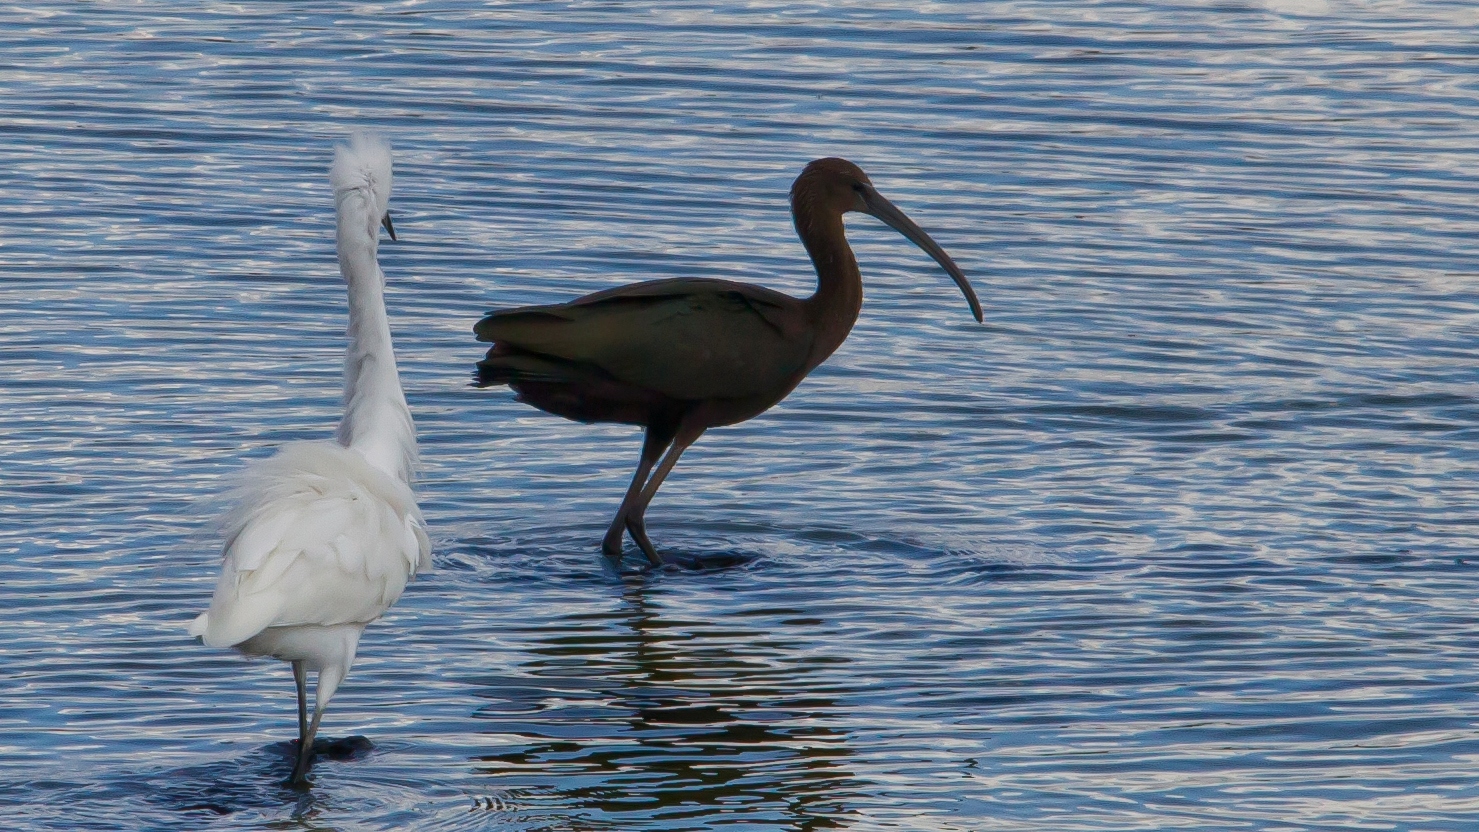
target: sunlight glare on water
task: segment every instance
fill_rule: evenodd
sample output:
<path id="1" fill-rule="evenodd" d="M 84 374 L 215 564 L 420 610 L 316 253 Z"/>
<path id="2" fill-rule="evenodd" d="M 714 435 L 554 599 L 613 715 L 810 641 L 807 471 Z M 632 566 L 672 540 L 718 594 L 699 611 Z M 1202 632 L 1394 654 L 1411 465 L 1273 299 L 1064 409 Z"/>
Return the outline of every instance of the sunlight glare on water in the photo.
<path id="1" fill-rule="evenodd" d="M 0 439 L 0 825 L 9 830 L 261 828 L 554 830 L 851 829 L 935 830 L 1467 830 L 1478 815 L 1476 712 L 1476 304 L 1479 14 L 1467 4 L 1295 0 L 1207 3 L 526 3 L 275 4 L 52 3 L 0 9 L 0 406 L 8 425 Z M 370 737 L 369 754 L 318 763 L 308 794 L 281 789 L 294 722 L 291 676 L 282 665 L 200 647 L 183 628 L 208 601 L 219 556 L 206 524 L 233 471 L 285 441 L 329 436 L 338 417 L 346 306 L 333 252 L 332 144 L 357 126 L 378 129 L 395 147 L 395 242 L 380 247 L 398 356 L 422 445 L 421 495 L 437 563 L 363 639 L 358 662 L 324 719 L 324 735 Z M 868 296 L 850 340 L 785 401 L 751 423 L 712 431 L 688 452 L 647 515 L 658 546 L 736 565 L 616 576 L 597 547 L 641 447 L 633 428 L 571 424 L 467 383 L 481 351 L 469 328 L 487 309 L 559 301 L 640 279 L 687 276 L 751 280 L 800 297 L 814 280 L 788 215 L 787 188 L 807 160 L 847 156 L 954 256 L 982 296 L 984 326 L 930 259 L 868 216 L 848 217 Z"/>

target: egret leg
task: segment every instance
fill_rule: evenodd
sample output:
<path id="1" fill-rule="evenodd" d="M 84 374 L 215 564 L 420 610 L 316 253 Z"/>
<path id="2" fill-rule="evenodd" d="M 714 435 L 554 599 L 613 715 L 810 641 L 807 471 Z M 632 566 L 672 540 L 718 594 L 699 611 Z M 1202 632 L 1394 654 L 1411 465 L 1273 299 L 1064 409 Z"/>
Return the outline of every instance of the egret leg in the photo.
<path id="1" fill-rule="evenodd" d="M 324 709 L 316 707 L 305 734 L 301 740 L 298 756 L 288 784 L 295 788 L 302 788 L 307 786 L 307 774 L 312 762 L 314 743 Z"/>
<path id="2" fill-rule="evenodd" d="M 298 715 L 298 733 L 300 744 L 307 731 L 306 677 L 306 669 L 303 661 L 297 660 L 291 663 L 295 681 L 297 695 Z"/>
<path id="3" fill-rule="evenodd" d="M 639 497 L 653 467 L 671 442 L 676 430 L 675 424 L 664 421 L 655 422 L 647 427 L 644 434 L 644 443 L 638 465 L 628 489 L 603 541 L 602 547 L 603 553 L 615 566 L 620 566 L 623 528 L 631 528 L 626 518 Z M 641 547 L 646 537 L 643 531 L 640 539 L 634 534 L 633 538 Z"/>
<path id="4" fill-rule="evenodd" d="M 635 503 L 627 511 L 625 523 L 634 540 L 655 567 L 663 565 L 664 561 L 650 542 L 645 531 L 645 510 L 664 480 L 676 464 L 681 454 L 703 434 L 705 427 L 679 427 L 661 462 L 643 487 Z"/>
<path id="5" fill-rule="evenodd" d="M 307 713 L 306 670 L 305 661 L 295 659 L 291 664 L 293 672 L 297 696 L 298 716 L 298 746 L 293 770 L 286 785 L 296 788 L 303 786 L 306 782 L 306 775 L 312 752 L 312 733 L 317 728 L 319 712 L 316 708 L 311 731 Z"/>

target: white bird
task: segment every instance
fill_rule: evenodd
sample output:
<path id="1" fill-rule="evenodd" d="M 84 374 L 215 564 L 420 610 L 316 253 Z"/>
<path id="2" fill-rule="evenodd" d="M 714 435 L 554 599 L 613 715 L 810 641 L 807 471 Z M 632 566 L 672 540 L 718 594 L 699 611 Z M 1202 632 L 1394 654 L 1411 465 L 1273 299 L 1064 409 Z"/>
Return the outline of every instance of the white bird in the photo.
<path id="1" fill-rule="evenodd" d="M 345 411 L 335 440 L 296 442 L 282 446 L 273 457 L 249 467 L 233 494 L 233 506 L 221 520 L 224 541 L 222 570 L 209 609 L 190 624 L 188 632 L 214 647 L 231 647 L 250 655 L 266 655 L 292 663 L 298 698 L 299 748 L 289 784 L 304 786 L 322 713 L 352 665 L 363 629 L 394 604 L 414 575 L 430 568 L 430 543 L 410 485 L 417 452 L 413 421 L 399 381 L 384 300 L 385 277 L 376 260 L 380 225 L 395 239 L 388 209 L 391 180 L 391 150 L 381 139 L 361 133 L 337 148 L 330 174 L 336 198 L 338 256 L 349 299 L 348 347 L 345 364 Z M 311 724 L 306 713 L 306 671 L 318 673 Z"/>

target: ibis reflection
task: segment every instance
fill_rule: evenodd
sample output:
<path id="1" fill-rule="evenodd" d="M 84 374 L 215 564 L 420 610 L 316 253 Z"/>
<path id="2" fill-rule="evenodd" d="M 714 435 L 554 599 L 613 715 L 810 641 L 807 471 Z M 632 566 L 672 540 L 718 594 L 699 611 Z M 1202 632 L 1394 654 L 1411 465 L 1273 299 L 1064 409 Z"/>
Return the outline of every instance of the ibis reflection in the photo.
<path id="1" fill-rule="evenodd" d="M 861 786 L 846 766 L 850 754 L 835 697 L 843 688 L 833 673 L 847 660 L 802 651 L 802 646 L 772 637 L 757 617 L 710 622 L 681 621 L 650 607 L 646 582 L 628 585 L 617 610 L 570 615 L 547 622 L 533 660 L 522 669 L 537 682 L 524 690 L 488 689 L 486 695 L 497 702 L 480 708 L 474 717 L 490 722 L 487 731 L 527 741 L 477 758 L 481 771 L 498 776 L 500 789 L 538 796 L 582 817 L 593 828 L 631 828 L 637 823 L 729 815 L 770 828 L 805 830 L 844 827 Z"/>

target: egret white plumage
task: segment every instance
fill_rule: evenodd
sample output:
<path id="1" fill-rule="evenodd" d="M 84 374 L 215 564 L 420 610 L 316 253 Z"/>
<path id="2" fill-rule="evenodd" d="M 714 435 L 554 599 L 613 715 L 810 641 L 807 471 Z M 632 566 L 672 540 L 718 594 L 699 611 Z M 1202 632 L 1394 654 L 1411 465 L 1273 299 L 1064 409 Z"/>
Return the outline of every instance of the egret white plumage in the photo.
<path id="1" fill-rule="evenodd" d="M 351 667 L 363 629 L 396 601 L 415 574 L 430 568 L 430 544 L 410 483 L 417 453 L 413 422 L 400 384 L 384 300 L 385 278 L 377 259 L 379 227 L 396 239 L 388 210 L 391 181 L 391 150 L 381 139 L 360 133 L 346 146 L 337 147 L 330 175 L 336 198 L 338 258 L 349 296 L 349 344 L 345 364 L 345 411 L 334 440 L 294 442 L 283 446 L 270 458 L 249 467 L 233 494 L 233 506 L 221 520 L 224 540 L 222 570 L 208 611 L 198 616 L 188 628 L 206 644 L 291 662 L 297 687 L 299 746 L 290 784 L 304 785 L 322 713 Z M 314 713 L 307 718 L 306 673 L 317 672 Z"/>

